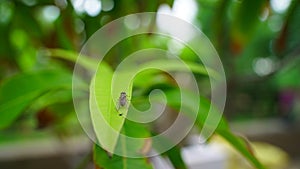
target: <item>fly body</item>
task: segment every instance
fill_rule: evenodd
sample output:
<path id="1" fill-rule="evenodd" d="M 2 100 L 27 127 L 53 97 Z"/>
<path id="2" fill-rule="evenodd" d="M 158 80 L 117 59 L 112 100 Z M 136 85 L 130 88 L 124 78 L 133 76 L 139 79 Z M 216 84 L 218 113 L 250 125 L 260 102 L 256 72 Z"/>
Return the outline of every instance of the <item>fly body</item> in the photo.
<path id="1" fill-rule="evenodd" d="M 122 108 L 123 107 L 126 105 L 127 101 L 127 96 L 125 92 L 121 92 L 119 99 L 119 104 Z"/>
<path id="2" fill-rule="evenodd" d="M 117 111 L 118 109 L 118 112 L 121 107 L 125 107 L 127 104 L 127 96 L 126 92 L 121 92 L 120 95 L 118 103 L 119 101 L 118 105 L 119 103 L 118 107 Z M 119 113 L 119 116 L 122 116 L 122 113 Z"/>

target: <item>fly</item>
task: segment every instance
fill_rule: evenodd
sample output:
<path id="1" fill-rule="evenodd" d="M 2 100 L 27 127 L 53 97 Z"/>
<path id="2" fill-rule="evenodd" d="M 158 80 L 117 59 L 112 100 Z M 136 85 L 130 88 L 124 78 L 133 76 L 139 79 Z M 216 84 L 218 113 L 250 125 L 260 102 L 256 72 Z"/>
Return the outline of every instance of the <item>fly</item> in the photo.
<path id="1" fill-rule="evenodd" d="M 127 106 L 128 102 L 127 96 L 126 92 L 121 92 L 120 95 L 118 102 L 118 106 L 117 110 L 119 111 L 120 108 L 123 107 Z M 119 112 L 119 116 L 122 116 L 124 114 L 120 113 Z"/>

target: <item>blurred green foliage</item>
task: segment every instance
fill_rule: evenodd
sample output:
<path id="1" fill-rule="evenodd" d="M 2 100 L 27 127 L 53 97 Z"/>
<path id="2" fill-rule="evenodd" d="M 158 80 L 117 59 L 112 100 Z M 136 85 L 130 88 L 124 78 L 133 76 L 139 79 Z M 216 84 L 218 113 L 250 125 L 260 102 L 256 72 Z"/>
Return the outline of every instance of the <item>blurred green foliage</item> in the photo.
<path id="1" fill-rule="evenodd" d="M 0 0 L 0 130 L 0 142 L 23 139 L 31 135 L 39 135 L 43 133 L 55 133 L 60 136 L 77 133 L 79 127 L 72 103 L 71 86 L 72 70 L 79 51 L 86 40 L 96 31 L 107 23 L 122 16 L 133 13 L 149 11 L 157 12 L 160 6 L 166 4 L 171 7 L 177 2 L 172 0 L 154 0 L 150 1 L 132 0 L 102 0 L 102 11 L 93 15 L 83 10 L 76 9 L 76 1 L 64 0 Z M 294 120 L 300 116 L 295 113 L 300 109 L 295 105 L 299 102 L 300 70 L 299 64 L 300 26 L 299 22 L 300 10 L 299 1 L 295 0 L 290 1 L 284 0 L 288 5 L 283 9 L 279 9 L 274 5 L 276 0 L 196 0 L 197 10 L 193 21 L 209 38 L 217 50 L 226 70 L 228 89 L 228 99 L 225 114 L 229 119 L 244 119 L 266 117 L 282 117 Z M 113 68 L 126 56 L 133 52 L 146 47 L 157 47 L 163 49 L 169 49 L 167 38 L 147 35 L 141 35 L 122 41 L 108 53 L 108 57 L 104 59 Z M 234 145 L 258 167 L 262 167 L 246 149 L 241 140 L 237 139 L 226 127 L 220 125 L 218 133 Z M 142 81 L 137 81 L 137 85 L 145 86 L 144 94 L 155 85 L 160 87 L 168 81 L 165 75 L 160 74 L 154 79 L 157 84 L 150 85 Z M 103 150 L 95 147 L 95 162 L 109 165 L 109 158 L 103 157 Z M 178 54 L 185 60 L 193 62 L 194 53 L 187 48 L 183 48 Z M 207 90 L 209 86 L 207 77 L 197 75 L 201 90 L 208 96 Z M 78 79 L 82 85 L 83 92 L 87 91 L 89 83 Z M 90 61 L 82 61 L 86 67 L 93 67 L 94 63 Z M 138 164 L 148 166 L 145 161 L 139 161 Z M 119 156 L 112 160 L 123 160 Z M 176 102 L 169 106 L 176 108 Z M 128 160 L 128 166 L 135 162 Z M 200 126 L 203 119 L 198 118 Z M 177 164 L 183 168 L 183 164 Z M 169 89 L 170 85 L 164 86 Z M 171 90 L 170 95 L 174 94 Z"/>

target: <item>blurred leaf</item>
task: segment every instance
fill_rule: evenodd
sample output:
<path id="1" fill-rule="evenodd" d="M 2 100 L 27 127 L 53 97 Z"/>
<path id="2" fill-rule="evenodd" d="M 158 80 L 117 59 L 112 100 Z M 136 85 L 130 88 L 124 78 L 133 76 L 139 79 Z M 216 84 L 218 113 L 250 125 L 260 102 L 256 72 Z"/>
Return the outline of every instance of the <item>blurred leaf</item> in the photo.
<path id="1" fill-rule="evenodd" d="M 20 68 L 24 71 L 32 70 L 32 69 L 36 62 L 36 50 L 32 45 L 26 32 L 20 29 L 15 29 L 11 31 L 10 37 L 10 41 L 13 46 L 16 53 L 17 54 L 16 59 L 17 62 Z"/>
<path id="2" fill-rule="evenodd" d="M 156 61 L 150 62 L 142 66 L 145 67 L 159 67 L 169 71 L 187 71 L 188 66 L 188 68 L 193 72 L 197 74 L 208 75 L 208 71 L 210 72 L 213 77 L 212 78 L 219 78 L 218 73 L 209 68 L 204 67 L 203 65 L 191 62 L 184 62 L 186 65 L 186 67 L 181 63 L 175 60 L 173 61 L 158 60 Z M 134 86 L 137 86 L 145 88 L 154 84 L 158 82 L 161 82 L 167 79 L 165 76 L 159 74 L 160 70 L 153 69 L 149 69 L 142 72 L 141 72 L 135 76 L 134 81 Z"/>
<path id="3" fill-rule="evenodd" d="M 231 131 L 227 130 L 217 130 L 216 132 L 226 140 L 238 151 L 250 162 L 251 162 L 253 166 L 254 166 L 258 169 L 265 169 L 265 168 L 255 156 L 249 149 L 248 143 L 243 139 L 233 134 Z"/>
<path id="4" fill-rule="evenodd" d="M 237 12 L 234 16 L 235 16 L 235 19 L 234 26 L 246 36 L 248 32 L 249 33 L 252 32 L 254 27 L 259 21 L 259 16 L 261 15 L 263 7 L 264 4 L 265 6 L 266 1 L 264 0 L 257 1 L 249 0 L 241 0 L 243 1 L 236 2 L 238 7 Z"/>
<path id="5" fill-rule="evenodd" d="M 109 157 L 108 153 L 100 147 L 96 145 L 94 145 L 94 161 L 97 169 L 132 169 L 136 168 L 143 169 L 150 169 L 154 168 L 152 166 L 147 159 L 143 158 L 128 158 L 115 155 L 111 157 Z"/>
<path id="6" fill-rule="evenodd" d="M 215 131 L 215 132 L 223 137 L 239 151 L 246 158 L 257 168 L 260 169 L 265 169 L 262 165 L 257 159 L 249 150 L 247 145 L 244 140 L 234 135 L 230 130 L 226 122 L 223 118 L 221 118 L 219 123 Z M 166 95 L 168 100 L 167 104 L 172 107 L 178 109 L 182 103 L 183 112 L 190 116 L 190 113 L 193 113 L 190 106 L 192 106 L 196 104 L 198 104 L 193 102 L 197 96 L 196 96 L 192 93 L 190 93 L 186 91 L 171 90 L 165 92 Z M 200 103 L 200 109 L 195 123 L 199 128 L 200 132 L 204 125 L 206 125 L 206 127 L 211 127 L 212 129 L 216 126 L 213 126 L 214 122 L 207 121 L 208 114 L 210 106 L 210 102 L 205 98 L 201 96 Z M 215 116 L 210 120 L 216 120 L 220 115 L 217 109 L 212 106 L 213 110 L 210 115 L 211 116 Z M 184 95 L 184 98 L 190 98 L 186 100 L 180 99 L 180 95 Z"/>
<path id="7" fill-rule="evenodd" d="M 35 110 L 39 110 L 45 107 L 47 107 L 54 104 L 58 103 L 62 103 L 67 102 L 71 100 L 72 100 L 72 91 L 71 89 L 67 89 L 65 90 L 54 90 L 50 91 L 45 94 L 41 96 L 35 101 L 34 105 L 31 106 L 31 108 Z"/>
<path id="8" fill-rule="evenodd" d="M 163 154 L 166 154 L 169 158 L 173 165 L 176 169 L 187 169 L 187 168 L 181 156 L 181 152 L 179 147 L 175 146 Z"/>
<path id="9" fill-rule="evenodd" d="M 282 69 L 274 75 L 273 80 L 273 81 L 277 86 L 279 88 L 283 88 L 296 87 L 296 88 L 300 86 L 300 81 L 299 77 L 300 71 L 299 67 L 297 67 L 299 63 L 300 60 L 298 58 L 297 60 L 293 60 L 293 63 L 292 63 L 286 67 Z"/>
<path id="10" fill-rule="evenodd" d="M 35 10 L 34 10 L 30 7 L 25 5 L 20 2 L 15 1 L 17 6 L 16 7 L 14 18 L 13 17 L 14 22 L 18 24 L 17 26 L 23 29 L 33 38 L 34 38 L 38 39 L 42 37 L 42 30 L 34 16 L 34 14 Z"/>
<path id="11" fill-rule="evenodd" d="M 49 56 L 54 57 L 65 59 L 73 62 L 76 63 L 76 62 L 82 66 L 87 69 L 94 70 L 97 68 L 98 64 L 95 60 L 92 59 L 87 56 L 84 56 L 72 51 L 61 49 L 47 49 L 45 52 L 45 54 Z M 77 56 L 81 55 L 80 56 L 80 57 Z"/>
<path id="12" fill-rule="evenodd" d="M 264 0 L 244 0 L 240 1 L 236 1 L 231 4 L 235 7 L 232 11 L 234 11 L 233 14 L 233 20 L 231 32 L 233 39 L 232 37 L 231 46 L 232 52 L 235 54 L 239 54 L 241 50 L 242 50 L 252 37 L 253 35 L 256 31 L 256 27 L 260 22 L 259 18 L 263 11 L 263 7 L 266 3 L 266 1 Z"/>
<path id="13" fill-rule="evenodd" d="M 123 156 L 126 156 L 127 153 L 129 156 L 129 151 L 131 156 L 132 152 L 134 152 L 139 155 L 145 155 L 150 151 L 152 147 L 152 143 L 151 136 L 149 129 L 143 124 L 142 123 L 138 123 L 128 120 L 126 120 L 120 133 L 129 137 L 136 138 L 145 138 L 138 141 L 127 141 L 127 138 L 121 137 L 118 141 L 118 147 L 122 149 L 121 151 L 122 151 Z"/>
<path id="14" fill-rule="evenodd" d="M 70 89 L 72 84 L 72 75 L 66 72 L 61 71 L 47 70 L 42 71 L 34 72 L 20 74 L 9 79 L 2 84 L 0 90 L 0 129 L 7 127 L 13 122 L 17 119 L 24 109 L 30 105 L 34 99 L 48 91 L 54 89 L 58 89 L 65 88 Z"/>
<path id="15" fill-rule="evenodd" d="M 216 126 L 212 126 L 216 123 L 211 121 L 206 121 L 209 119 L 207 119 L 210 108 L 212 109 L 211 113 L 213 113 L 213 114 L 209 116 L 213 116 L 215 118 L 210 118 L 210 120 L 216 120 L 218 116 L 219 117 L 222 116 L 215 107 L 211 105 L 209 100 L 202 96 L 200 96 L 200 103 L 195 102 L 197 96 L 194 94 L 188 91 L 184 90 L 168 90 L 164 92 L 168 100 L 167 104 L 172 107 L 177 109 L 180 108 L 181 104 L 182 104 L 184 112 L 185 113 L 191 117 L 192 117 L 196 116 L 190 113 L 198 113 L 196 121 L 196 125 L 201 129 L 205 123 L 209 128 L 210 125 L 212 129 Z M 222 118 L 220 118 L 220 122 L 218 123 L 217 130 L 229 130 L 229 128 L 227 122 Z M 195 105 L 199 104 L 199 112 L 193 112 L 190 110 L 194 110 L 191 107 Z M 157 97 L 157 99 L 161 99 L 161 97 Z M 181 99 L 181 98 L 185 98 L 186 99 Z"/>
<path id="16" fill-rule="evenodd" d="M 146 89 L 154 85 L 154 84 L 161 83 L 167 83 L 168 77 L 167 78 L 164 74 L 160 74 L 158 70 L 146 70 L 144 71 L 139 73 L 135 76 L 134 81 L 134 87 L 139 87 L 145 89 Z"/>
<path id="17" fill-rule="evenodd" d="M 130 137 L 134 137 L 138 138 L 149 137 L 151 135 L 148 129 L 143 124 L 134 122 L 129 120 L 126 120 L 125 122 L 122 130 L 121 133 L 125 134 Z"/>
<path id="18" fill-rule="evenodd" d="M 74 20 L 73 12 L 71 9 L 70 5 L 68 5 L 68 6 L 63 12 L 57 20 L 55 24 L 56 28 L 54 28 L 58 31 L 56 31 L 57 35 L 57 42 L 61 47 L 66 49 L 73 50 L 75 49 L 74 41 L 73 40 L 75 35 L 77 35 L 75 32 L 75 27 Z M 55 45 L 57 45 L 56 43 Z"/>
<path id="19" fill-rule="evenodd" d="M 291 3 L 287 12 L 285 20 L 283 20 L 284 24 L 285 24 L 283 28 L 281 30 L 281 36 L 283 37 L 279 37 L 277 40 L 277 48 L 280 48 L 276 50 L 279 50 L 279 52 L 281 47 L 283 49 L 281 49 L 283 53 L 278 53 L 281 54 L 285 54 L 298 49 L 299 48 L 300 40 L 300 27 L 299 23 L 300 11 L 300 2 L 298 1 L 291 1 Z"/>

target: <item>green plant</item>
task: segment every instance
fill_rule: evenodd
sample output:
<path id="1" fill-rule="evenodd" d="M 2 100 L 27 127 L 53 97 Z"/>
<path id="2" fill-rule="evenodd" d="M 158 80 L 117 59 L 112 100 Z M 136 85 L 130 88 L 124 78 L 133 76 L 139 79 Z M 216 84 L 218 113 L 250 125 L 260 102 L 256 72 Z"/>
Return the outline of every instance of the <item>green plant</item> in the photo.
<path id="1" fill-rule="evenodd" d="M 136 50 L 148 47 L 158 47 L 167 51 L 169 39 L 165 38 L 157 38 L 153 35 L 138 36 L 120 42 L 120 47 L 116 47 L 109 51 L 107 58 L 103 63 L 103 67 L 94 78 L 95 84 L 77 77 L 79 94 L 72 96 L 72 66 L 76 61 L 78 53 L 82 43 L 106 23 L 122 16 L 133 13 L 144 11 L 157 11 L 160 5 L 164 3 L 172 6 L 174 0 L 155 0 L 141 3 L 133 0 L 127 1 L 115 1 L 114 7 L 108 11 L 102 11 L 97 17 L 76 11 L 71 1 L 60 4 L 51 0 L 41 2 L 33 1 L 16 1 L 2 0 L 0 4 L 1 13 L 0 26 L 1 37 L 0 42 L 0 143 L 22 140 L 25 136 L 29 138 L 47 137 L 54 134 L 60 137 L 66 137 L 81 132 L 73 106 L 72 97 L 79 98 L 83 96 L 97 85 L 102 85 L 104 91 L 95 91 L 108 93 L 95 98 L 96 102 L 101 102 L 101 107 L 106 110 L 103 115 L 108 120 L 111 113 L 115 115 L 109 124 L 122 133 L 136 137 L 146 137 L 157 134 L 150 126 L 132 122 L 119 117 L 117 111 L 109 105 L 118 99 L 119 93 L 111 94 L 110 89 L 112 73 L 117 63 Z M 297 63 L 299 36 L 299 1 L 293 1 L 285 11 L 280 13 L 273 10 L 269 1 L 217 1 L 197 0 L 199 10 L 195 19 L 203 31 L 212 41 L 223 61 L 228 77 L 229 90 L 232 95 L 245 94 L 254 102 L 242 104 L 229 100 L 230 104 L 227 113 L 233 112 L 242 114 L 242 118 L 248 117 L 252 118 L 274 116 L 278 115 L 274 109 L 278 105 L 274 96 L 283 89 L 299 88 L 299 68 L 289 66 Z M 162 72 L 149 70 L 136 77 L 130 88 L 125 92 L 132 98 L 131 103 L 142 109 L 148 109 L 148 94 L 153 89 L 158 88 L 164 91 L 168 101 L 166 105 L 176 112 L 181 104 L 178 100 L 180 93 L 170 77 Z M 100 168 L 129 168 L 134 165 L 143 168 L 151 168 L 147 158 L 135 159 L 115 155 L 111 157 L 102 148 L 95 145 L 93 152 L 95 165 Z M 214 133 L 227 140 L 257 168 L 264 168 L 251 152 L 246 141 L 231 132 L 223 117 Z M 208 87 L 206 71 L 202 65 L 196 61 L 193 52 L 187 48 L 183 48 L 180 56 L 186 61 L 198 80 L 201 89 L 205 94 Z M 195 95 L 189 91 L 182 91 L 185 97 L 189 98 L 190 102 L 183 102 L 183 113 L 188 117 L 194 114 L 190 114 L 191 104 L 200 105 L 201 108 L 196 120 L 195 127 L 202 129 L 210 104 L 209 100 L 205 97 L 201 98 L 199 103 L 193 102 Z M 258 58 L 270 58 L 275 65 L 281 65 L 265 76 L 256 76 L 253 66 Z M 186 168 L 179 152 L 181 146 L 177 145 L 162 155 L 169 157 L 174 166 L 178 168 Z M 44 13 L 49 6 L 61 12 L 54 21 L 45 20 Z M 97 69 L 97 63 L 87 58 L 76 62 L 82 66 L 88 69 Z M 118 134 L 110 138 L 105 138 L 112 150 L 119 140 Z M 162 62 L 150 64 L 158 64 L 174 71 L 181 67 L 175 63 L 166 64 Z M 126 79 L 129 72 L 124 71 L 119 74 L 120 80 Z M 134 147 L 138 149 L 148 149 L 149 142 Z M 95 129 L 99 138 L 103 137 L 98 129 L 103 127 L 99 124 Z M 162 102 L 162 97 L 153 98 L 155 102 Z M 121 84 L 116 84 L 117 90 L 123 90 Z M 125 117 L 128 109 L 122 109 L 122 113 Z M 91 102 L 92 109 L 96 104 Z M 260 115 L 263 110 L 266 114 Z M 288 69 L 282 69 L 287 65 Z M 234 118 L 240 117 L 236 114 Z"/>
<path id="2" fill-rule="evenodd" d="M 0 108 L 2 114 L 0 123 L 2 129 L 14 124 L 15 120 L 21 115 L 21 112 L 36 103 L 36 99 L 47 94 L 52 95 L 51 91 L 59 89 L 63 91 L 71 92 L 71 74 L 65 73 L 61 70 L 42 70 L 34 73 L 26 73 L 13 77 L 2 84 L 0 92 L 1 103 Z M 102 108 L 108 111 L 102 111 L 105 118 L 110 117 L 110 125 L 122 133 L 137 137 L 145 137 L 150 136 L 154 132 L 149 130 L 149 126 L 132 122 L 119 117 L 116 109 L 111 105 L 113 100 L 118 98 L 118 96 L 112 96 L 110 90 L 111 87 L 112 69 L 107 65 L 99 67 L 98 75 L 95 79 L 96 83 L 101 81 L 103 86 L 98 86 L 102 91 L 95 90 L 98 92 L 106 92 L 106 94 L 101 95 L 96 100 Z M 179 99 L 175 99 L 180 97 L 180 92 L 172 83 L 171 79 L 165 78 L 162 80 L 150 80 L 146 87 L 143 78 L 137 77 L 132 86 L 136 87 L 144 90 L 143 94 L 137 97 L 133 95 L 131 88 L 126 92 L 132 96 L 132 103 L 139 102 L 140 108 L 145 108 L 147 97 L 147 91 L 156 86 L 162 85 L 162 89 L 164 90 L 168 100 L 167 105 L 175 109 L 179 108 L 181 103 Z M 134 159 L 115 155 L 110 158 L 103 149 L 95 145 L 94 148 L 94 160 L 96 165 L 100 168 L 117 168 L 135 165 L 139 165 L 144 168 L 151 168 L 146 158 Z M 230 131 L 226 122 L 223 118 L 216 130 L 216 133 L 223 137 L 245 156 L 252 164 L 258 168 L 263 168 L 254 155 L 249 152 L 247 144 L 243 140 L 236 136 Z M 200 129 L 202 128 L 208 112 L 210 105 L 209 101 L 203 97 L 200 102 L 195 104 L 200 104 L 201 108 L 195 124 Z M 104 134 L 105 129 L 102 125 L 101 121 L 97 121 L 95 131 L 99 138 L 101 138 L 110 143 L 110 146 L 116 146 L 118 139 L 118 135 L 115 135 L 111 138 Z M 74 61 L 78 54 L 61 50 L 50 50 L 51 55 L 58 57 L 62 57 Z M 188 117 L 191 108 L 194 95 L 187 91 L 183 93 L 188 100 L 183 103 L 184 111 Z M 199 73 L 206 76 L 206 73 L 201 65 L 190 63 L 189 65 L 194 73 Z M 158 71 L 146 71 L 143 76 L 152 79 L 158 76 L 164 77 L 165 75 Z M 172 70 L 177 70 L 181 68 L 175 63 L 152 62 L 156 64 L 162 65 Z M 173 153 L 164 153 L 171 159 L 175 157 L 180 158 L 179 151 L 175 151 L 177 146 L 170 150 Z M 100 119 L 93 117 L 93 113 L 98 112 L 94 110 L 95 103 L 90 103 L 93 121 Z M 79 63 L 83 65 L 93 65 L 93 61 L 86 60 Z M 56 103 L 56 98 L 52 101 L 48 99 L 44 106 Z M 87 83 L 82 82 L 82 87 L 80 90 L 87 91 Z M 179 165 L 184 166 L 180 161 L 172 160 L 175 166 Z M 118 82 L 116 87 L 122 89 L 124 86 Z M 136 149 L 143 149 L 143 145 L 135 146 Z M 125 72 L 120 78 L 127 78 Z M 15 90 L 21 87 L 18 85 L 22 84 L 21 91 Z M 156 98 L 156 101 L 160 102 L 162 98 Z M 127 112 L 122 112 L 125 116 Z M 91 89 L 94 83 L 91 83 Z M 127 109 L 122 110 L 127 111 Z M 125 145 L 126 143 L 121 143 Z"/>

